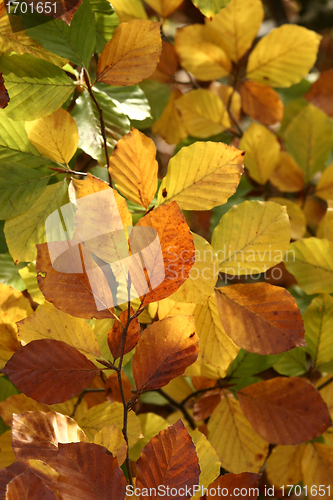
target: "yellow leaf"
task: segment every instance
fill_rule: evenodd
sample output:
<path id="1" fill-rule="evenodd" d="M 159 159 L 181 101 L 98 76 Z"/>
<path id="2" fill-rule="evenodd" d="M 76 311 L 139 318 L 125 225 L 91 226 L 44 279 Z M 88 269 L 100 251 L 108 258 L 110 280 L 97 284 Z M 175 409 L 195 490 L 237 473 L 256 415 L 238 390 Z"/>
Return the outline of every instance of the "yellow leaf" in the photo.
<path id="1" fill-rule="evenodd" d="M 130 86 L 139 83 L 150 76 L 156 68 L 162 48 L 160 33 L 160 23 L 156 23 L 152 21 L 133 19 L 135 20 L 120 24 L 116 29 L 112 38 L 105 46 L 99 58 L 97 69 L 97 80 L 113 86 Z"/>
<path id="2" fill-rule="evenodd" d="M 11 444 L 11 430 L 8 430 L 0 436 L 0 468 L 4 468 L 7 467 L 17 460 L 16 459 L 16 458 L 13 450 Z"/>
<path id="3" fill-rule="evenodd" d="M 284 133 L 286 149 L 294 158 L 304 173 L 305 182 L 309 182 L 315 173 L 323 170 L 331 149 L 332 137 L 332 128 L 328 116 L 322 111 L 309 103 L 305 108 L 301 110 L 291 122 Z"/>
<path id="4" fill-rule="evenodd" d="M 284 151 L 279 151 L 279 158 L 276 166 L 269 179 L 270 182 L 275 186 L 282 192 L 296 192 L 302 190 L 304 185 L 304 176 L 303 172 L 294 159 L 290 154 Z"/>
<path id="5" fill-rule="evenodd" d="M 275 197 L 268 200 L 283 206 L 285 206 L 290 220 L 291 226 L 291 239 L 296 240 L 302 238 L 306 232 L 306 219 L 305 215 L 300 206 L 299 206 L 294 202 L 288 199 L 284 198 Z"/>
<path id="6" fill-rule="evenodd" d="M 251 177 L 260 184 L 265 184 L 272 174 L 277 165 L 279 159 L 280 147 L 277 137 L 268 129 L 262 125 L 258 124 L 252 123 L 245 132 L 240 142 L 240 148 L 245 150 L 246 153 L 244 159 L 245 166 L 248 170 Z"/>
<path id="7" fill-rule="evenodd" d="M 193 237 L 195 248 L 195 263 L 191 270 L 189 278 L 183 284 L 170 298 L 175 301 L 200 304 L 206 304 L 207 299 L 212 295 L 218 274 L 218 263 L 214 249 L 211 246 L 205 239 L 198 235 L 193 233 Z"/>
<path id="8" fill-rule="evenodd" d="M 155 12 L 161 16 L 161 17 L 166 18 L 173 12 L 182 4 L 183 0 L 146 0 L 146 2 Z"/>
<path id="9" fill-rule="evenodd" d="M 143 447 L 150 441 L 152 437 L 156 436 L 160 432 L 168 427 L 168 423 L 165 419 L 158 415 L 153 413 L 145 413 L 143 414 L 139 414 L 138 417 L 141 426 L 143 437 L 137 441 L 137 443 L 129 450 L 129 454 L 130 460 L 135 461 L 140 457 Z"/>
<path id="10" fill-rule="evenodd" d="M 19 270 L 19 273 L 21 276 L 27 289 L 33 300 L 39 304 L 45 304 L 45 299 L 38 286 L 37 278 L 36 265 L 32 262 L 25 267 Z"/>
<path id="11" fill-rule="evenodd" d="M 226 129 L 225 125 L 223 123 L 224 119 L 225 109 L 222 102 L 215 94 L 208 90 L 202 89 L 195 89 L 183 95 L 183 96 L 176 100 L 175 104 L 181 117 L 183 123 L 189 135 L 200 138 L 206 138 L 220 133 Z"/>
<path id="12" fill-rule="evenodd" d="M 231 1 L 229 0 L 192 0 L 193 4 L 201 11 L 203 15 L 207 17 L 211 17 L 215 15 Z"/>
<path id="13" fill-rule="evenodd" d="M 318 493 L 323 500 L 330 500 L 331 498 L 330 494 L 333 482 L 333 447 L 329 445 L 312 442 L 307 445 L 302 460 L 303 485 L 307 486 L 308 496 L 309 500 L 318 499 Z"/>
<path id="14" fill-rule="evenodd" d="M 230 106 L 230 110 L 233 114 L 237 121 L 239 120 L 241 112 L 241 97 L 239 93 L 235 90 L 231 86 L 222 84 L 216 81 L 213 81 L 210 86 L 209 89 L 219 97 L 222 101 L 226 109 Z M 228 113 L 224 113 L 223 118 L 223 125 L 227 128 L 232 127 L 233 123 L 230 119 Z"/>
<path id="15" fill-rule="evenodd" d="M 159 205 L 173 201 L 177 202 L 181 209 L 190 210 L 209 210 L 214 207 L 225 203 L 236 190 L 243 170 L 243 152 L 231 146 L 216 142 L 197 142 L 189 146 L 182 148 L 169 162 L 167 175 L 163 180 L 159 190 L 157 204 Z"/>
<path id="16" fill-rule="evenodd" d="M 316 196 L 324 200 L 333 200 L 333 164 L 332 164 L 324 170 L 317 184 L 315 191 Z"/>
<path id="17" fill-rule="evenodd" d="M 296 241 L 291 244 L 290 248 L 285 257 L 284 261 L 288 271 L 294 275 L 299 285 L 307 294 L 324 293 L 333 293 L 333 244 L 327 240 L 312 237 Z"/>
<path id="18" fill-rule="evenodd" d="M 112 4 L 117 14 L 120 23 L 129 21 L 133 19 L 147 19 L 147 15 L 141 0 L 112 0 Z"/>
<path id="19" fill-rule="evenodd" d="M 113 425 L 106 427 L 102 429 L 95 435 L 94 439 L 94 443 L 103 446 L 109 450 L 118 461 L 120 467 L 126 458 L 127 446 L 124 438 L 122 433 L 114 423 Z"/>
<path id="20" fill-rule="evenodd" d="M 87 411 L 84 417 L 77 420 L 79 425 L 84 431 L 88 438 L 92 441 L 97 433 L 105 427 L 108 427 L 115 424 L 121 432 L 123 425 L 123 405 L 120 403 L 112 403 L 107 402 L 100 404 L 94 406 Z M 142 436 L 140 425 L 138 418 L 133 412 L 128 412 L 128 431 L 129 447 L 132 447 Z"/>
<path id="21" fill-rule="evenodd" d="M 74 155 L 77 149 L 79 140 L 78 128 L 75 121 L 68 112 L 61 108 L 52 114 L 37 120 L 25 122 L 25 127 L 30 141 L 42 155 L 47 157 L 56 162 L 67 164 Z"/>
<path id="22" fill-rule="evenodd" d="M 19 338 L 24 345 L 34 340 L 45 339 L 51 339 L 65 342 L 79 350 L 80 352 L 93 361 L 97 358 L 101 356 L 97 342 L 91 327 L 82 319 L 76 318 L 57 309 L 53 305 L 39 306 L 36 312 L 18 323 L 19 333 Z"/>
<path id="23" fill-rule="evenodd" d="M 237 275 L 258 274 L 281 262 L 288 248 L 290 239 L 290 222 L 285 208 L 272 202 L 246 201 L 234 207 L 222 217 L 220 222 L 213 232 L 212 245 L 216 252 L 220 265 L 220 271 L 233 276 Z"/>
<path id="24" fill-rule="evenodd" d="M 296 446 L 289 445 L 281 446 L 277 446 L 273 448 L 272 452 L 268 458 L 266 464 L 266 470 L 268 479 L 271 484 L 278 488 L 288 485 L 296 485 L 301 481 L 302 477 L 301 462 L 307 444 L 303 443 Z"/>
<path id="25" fill-rule="evenodd" d="M 332 417 L 333 413 L 333 385 L 331 382 L 332 375 L 328 373 L 328 375 L 322 377 L 318 380 L 317 381 L 315 385 L 318 391 L 319 389 L 320 393 L 320 394 L 323 400 L 324 400 L 331 415 Z M 332 435 L 333 429 L 331 426 L 324 434 L 328 432 Z M 327 385 L 323 387 L 322 386 L 326 383 L 327 383 Z"/>
<path id="26" fill-rule="evenodd" d="M 227 7 L 214 17 L 210 24 L 211 27 L 218 32 L 222 40 L 222 46 L 233 62 L 238 62 L 251 46 L 254 39 L 264 18 L 264 12 L 261 0 L 232 0 Z"/>
<path id="27" fill-rule="evenodd" d="M 128 199 L 147 209 L 153 198 L 156 192 L 158 183 L 157 181 L 158 165 L 156 158 L 156 148 L 153 141 L 144 134 L 133 128 L 130 132 L 120 139 L 114 149 L 110 159 L 110 163 L 109 172 L 116 185 L 116 188 Z"/>
<path id="28" fill-rule="evenodd" d="M 186 380 L 184 376 L 178 376 L 170 381 L 167 385 L 163 387 L 163 392 L 172 397 L 175 401 L 180 402 L 193 393 L 193 391 L 189 384 Z"/>
<path id="29" fill-rule="evenodd" d="M 199 481 L 200 491 L 197 491 L 191 498 L 191 500 L 198 500 L 201 496 L 201 492 L 211 484 L 220 474 L 220 470 L 221 462 L 218 455 L 212 446 L 204 435 L 197 429 L 196 429 L 190 433 L 192 439 L 196 447 L 196 451 L 198 456 L 200 469 L 200 474 Z"/>
<path id="30" fill-rule="evenodd" d="M 196 304 L 192 303 L 182 303 L 176 302 L 169 298 L 167 298 L 158 302 L 158 317 L 160 320 L 166 317 L 182 315 L 193 315 Z"/>
<path id="31" fill-rule="evenodd" d="M 235 345 L 233 341 L 228 337 L 222 325 L 220 319 L 214 294 L 208 300 L 205 305 L 197 305 L 195 311 L 195 322 L 197 333 L 199 337 L 199 343 L 200 347 L 199 358 L 207 364 L 218 369 L 225 376 L 232 362 L 236 357 L 239 351 L 239 347 Z"/>
<path id="32" fill-rule="evenodd" d="M 232 64 L 226 53 L 222 47 L 223 39 L 217 30 L 212 30 L 210 24 L 203 25 L 201 24 L 194 24 L 177 30 L 175 41 L 175 48 L 180 60 L 182 67 L 192 74 L 198 79 L 205 81 L 217 79 L 227 76 L 231 72 Z"/>
<path id="33" fill-rule="evenodd" d="M 268 443 L 258 434 L 253 429 L 241 410 L 239 403 L 232 395 L 225 396 L 213 412 L 208 424 L 208 429 L 209 433 L 208 438 L 220 457 L 222 466 L 230 472 L 237 473 L 247 471 L 254 472 L 258 472 L 264 464 L 268 451 Z"/>
<path id="34" fill-rule="evenodd" d="M 319 44 L 322 37 L 315 32 L 300 26 L 287 24 L 277 28 L 273 29 L 270 33 L 259 41 L 250 55 L 247 67 L 247 77 L 253 80 L 275 87 L 288 87 L 299 82 L 303 77 L 307 75 L 314 64 L 316 60 Z"/>
<path id="35" fill-rule="evenodd" d="M 168 144 L 178 144 L 181 140 L 185 139 L 188 135 L 186 131 L 177 109 L 175 105 L 175 101 L 183 94 L 178 90 L 176 90 L 171 92 L 169 100 L 163 112 L 159 118 L 152 126 L 152 130 L 154 134 L 158 134 L 162 136 Z"/>
<path id="36" fill-rule="evenodd" d="M 326 363 L 333 361 L 333 346 L 331 340 L 333 336 L 333 297 L 327 294 L 321 295 L 313 299 L 303 316 L 305 328 L 305 338 L 307 346 L 307 351 L 310 355 L 316 367 L 320 370 L 320 366 Z"/>

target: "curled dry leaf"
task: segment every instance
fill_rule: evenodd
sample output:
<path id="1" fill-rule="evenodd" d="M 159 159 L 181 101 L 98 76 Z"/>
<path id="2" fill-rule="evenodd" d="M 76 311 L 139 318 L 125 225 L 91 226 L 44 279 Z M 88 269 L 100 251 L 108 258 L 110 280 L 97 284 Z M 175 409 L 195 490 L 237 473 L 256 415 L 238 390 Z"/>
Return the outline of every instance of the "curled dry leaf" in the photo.
<path id="1" fill-rule="evenodd" d="M 138 391 L 157 389 L 167 384 L 171 380 L 176 377 L 183 374 L 186 368 L 196 361 L 199 352 L 198 343 L 198 338 L 195 332 L 194 316 L 175 316 L 165 318 L 149 326 L 144 331 L 137 345 L 136 351 L 133 360 L 133 375 Z"/>
<path id="2" fill-rule="evenodd" d="M 158 487 L 163 488 L 167 491 L 167 487 L 174 488 L 178 491 L 177 500 L 186 494 L 181 495 L 181 488 L 187 488 L 193 490 L 193 486 L 199 484 L 200 469 L 196 452 L 196 448 L 189 434 L 182 421 L 178 420 L 175 424 L 160 432 L 157 436 L 153 437 L 150 441 L 143 449 L 140 457 L 137 463 L 137 487 L 141 489 L 146 488 L 156 488 L 157 492 Z"/>
<path id="3" fill-rule="evenodd" d="M 10 100 L 10 98 L 7 89 L 6 89 L 4 80 L 2 72 L 0 72 L 0 108 L 3 109 L 7 106 Z"/>
<path id="4" fill-rule="evenodd" d="M 46 484 L 29 469 L 26 470 L 26 471 L 12 479 L 7 485 L 6 500 L 58 500 L 55 494 L 50 490 Z"/>
<path id="5" fill-rule="evenodd" d="M 134 85 L 149 77 L 155 69 L 159 60 L 162 47 L 160 33 L 160 23 L 141 19 L 136 19 L 123 23 L 117 27 L 112 38 L 105 46 L 99 58 L 97 70 L 97 80 L 113 86 L 127 86 Z"/>
<path id="6" fill-rule="evenodd" d="M 64 500 L 82 499 L 93 500 L 125 500 L 125 495 L 126 481 L 116 459 L 103 447 L 96 444 L 88 443 L 71 443 L 69 444 L 60 444 L 57 459 L 56 469 L 59 474 L 58 485 L 59 492 Z"/>
<path id="7" fill-rule="evenodd" d="M 31 342 L 17 351 L 7 363 L 5 367 L 2 371 L 18 389 L 28 396 L 42 403 L 51 404 L 58 403 L 66 401 L 85 388 L 100 371 L 95 365 L 76 349 L 69 345 L 61 341 L 44 339 Z"/>
<path id="8" fill-rule="evenodd" d="M 320 436 L 331 424 L 331 418 L 326 405 L 319 393 L 311 383 L 298 377 L 276 377 L 276 378 L 256 383 L 249 386 L 237 393 L 241 408 L 255 430 L 269 442 L 282 445 L 296 445 Z"/>
<path id="9" fill-rule="evenodd" d="M 264 355 L 269 354 L 276 354 L 287 351 L 298 346 L 305 346 L 303 321 L 295 300 L 291 294 L 283 288 L 265 283 L 257 283 L 253 284 L 240 284 L 216 289 L 216 300 L 221 321 L 226 333 L 233 341 L 237 345 L 250 352 Z"/>
<path id="10" fill-rule="evenodd" d="M 120 314 L 119 319 L 121 321 L 121 325 L 118 321 L 115 321 L 111 329 L 109 330 L 107 338 L 108 345 L 113 356 L 115 360 L 119 358 L 121 354 L 123 330 L 126 326 L 128 318 L 128 309 Z M 139 340 L 139 335 L 140 327 L 139 323 L 138 318 L 134 318 L 130 323 L 127 329 L 126 339 L 125 346 L 123 354 L 126 354 L 132 350 L 137 344 Z M 130 311 L 130 316 L 135 313 L 132 307 Z"/>
<path id="11" fill-rule="evenodd" d="M 252 118 L 265 125 L 271 125 L 282 120 L 283 116 L 283 104 L 278 94 L 272 88 L 267 85 L 256 82 L 246 81 L 241 85 L 240 93 L 244 112 Z"/>
<path id="12" fill-rule="evenodd" d="M 235 488 L 239 488 L 239 490 L 246 489 L 248 493 L 246 496 L 246 500 L 256 500 L 258 495 L 257 493 L 258 491 L 257 487 L 261 474 L 254 473 L 248 472 L 244 472 L 239 474 L 226 474 L 217 478 L 214 482 L 210 484 L 207 495 L 206 496 L 207 500 L 213 500 L 221 498 L 220 494 L 214 494 L 213 490 L 218 493 L 218 487 L 220 487 L 220 491 L 222 491 L 223 498 L 228 499 L 234 498 L 233 492 Z"/>

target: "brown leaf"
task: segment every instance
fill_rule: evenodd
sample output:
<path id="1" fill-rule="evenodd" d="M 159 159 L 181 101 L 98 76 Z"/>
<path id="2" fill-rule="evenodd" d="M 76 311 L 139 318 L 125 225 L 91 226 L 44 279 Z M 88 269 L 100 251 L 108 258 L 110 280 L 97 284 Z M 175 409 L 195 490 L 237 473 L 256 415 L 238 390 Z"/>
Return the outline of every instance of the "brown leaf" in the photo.
<path id="1" fill-rule="evenodd" d="M 58 403 L 66 401 L 85 388 L 100 370 L 80 352 L 71 346 L 61 341 L 45 339 L 31 342 L 17 351 L 7 363 L 5 367 L 2 371 L 18 389 L 28 396 L 42 403 L 49 404 Z"/>
<path id="2" fill-rule="evenodd" d="M 206 498 L 212 500 L 221 498 L 221 495 L 217 493 L 220 486 L 220 490 L 224 499 L 229 500 L 227 499 L 235 498 L 234 489 L 238 487 L 239 491 L 243 488 L 247 490 L 247 494 L 241 497 L 247 500 L 256 500 L 259 493 L 258 484 L 261 474 L 246 472 L 238 474 L 226 474 L 217 478 L 214 482 L 209 485 L 207 495 L 206 493 Z M 216 489 L 216 494 L 211 494 L 213 489 Z"/>
<path id="3" fill-rule="evenodd" d="M 321 73 L 318 79 L 311 87 L 311 88 L 304 96 L 307 100 L 316 106 L 321 109 L 330 116 L 333 116 L 333 69 L 330 69 Z"/>
<path id="4" fill-rule="evenodd" d="M 112 403 L 117 402 L 122 403 L 122 399 L 117 377 L 117 373 L 112 373 L 107 379 L 105 385 L 105 389 L 106 399 Z M 126 401 L 128 401 L 133 397 L 132 391 L 133 387 L 125 373 L 122 371 L 121 375 L 122 377 L 122 381 L 123 389 Z"/>
<path id="5" fill-rule="evenodd" d="M 305 346 L 303 321 L 295 300 L 289 292 L 283 288 L 265 283 L 258 283 L 254 284 L 238 284 L 216 289 L 216 298 L 221 321 L 226 333 L 236 344 L 249 352 L 260 354 L 276 354 L 287 351 L 297 346 Z"/>
<path id="6" fill-rule="evenodd" d="M 166 492 L 169 486 L 171 494 L 166 497 L 178 500 L 190 497 L 184 493 L 186 488 L 190 489 L 199 484 L 200 469 L 195 446 L 182 421 L 178 420 L 175 424 L 160 432 L 157 436 L 153 437 L 150 441 L 143 449 L 140 457 L 137 463 L 137 487 L 142 490 L 144 488 L 153 488 L 164 487 Z M 161 497 L 158 495 L 151 495 L 150 498 L 155 500 Z"/>
<path id="7" fill-rule="evenodd" d="M 7 486 L 6 500 L 56 500 L 57 498 L 55 494 L 51 491 L 41 479 L 34 474 L 31 470 L 27 469 L 26 471 L 19 475 L 14 478 Z"/>
<path id="8" fill-rule="evenodd" d="M 140 219 L 136 227 L 151 227 L 157 231 L 163 256 L 164 266 L 164 270 L 158 260 L 158 253 L 152 250 L 150 254 L 145 254 L 145 263 L 148 271 L 150 282 L 153 283 L 155 278 L 160 284 L 147 293 L 144 300 L 144 305 L 164 299 L 174 293 L 189 276 L 192 267 L 194 263 L 194 248 L 193 237 L 183 215 L 176 202 L 160 206 Z M 131 274 L 132 281 L 139 294 L 140 284 L 136 276 Z M 139 247 L 144 248 L 144 243 L 142 242 Z M 131 237 L 130 242 L 132 248 Z"/>
<path id="9" fill-rule="evenodd" d="M 15 462 L 13 463 L 7 467 L 0 470 L 0 500 L 5 500 L 6 498 L 6 492 L 7 484 L 13 479 L 17 476 L 23 473 L 27 468 L 27 464 L 20 462 Z"/>
<path id="10" fill-rule="evenodd" d="M 240 88 L 240 92 L 243 111 L 252 118 L 265 125 L 271 125 L 277 122 L 281 122 L 283 117 L 283 104 L 278 94 L 270 87 L 264 84 L 252 81 L 245 81 Z"/>
<path id="11" fill-rule="evenodd" d="M 82 252 L 79 262 L 76 252 L 66 249 L 67 242 L 55 242 L 51 244 L 54 249 L 58 249 L 60 255 L 57 259 L 57 268 L 63 269 L 63 273 L 55 270 L 51 261 L 47 243 L 37 245 L 37 260 L 36 264 L 37 276 L 39 287 L 47 300 L 55 305 L 56 308 L 77 317 L 90 319 L 94 317 L 98 319 L 109 318 L 114 317 L 107 305 L 109 302 L 113 304 L 111 291 L 102 270 L 92 260 L 89 251 L 81 247 Z M 92 279 L 88 277 L 87 271 L 80 273 L 66 272 L 70 269 L 74 269 L 77 265 L 86 270 L 87 262 L 96 275 L 96 279 L 91 283 Z M 98 297 L 97 302 L 99 309 L 97 307 L 93 291 L 93 284 L 97 282 L 98 288 Z"/>
<path id="12" fill-rule="evenodd" d="M 99 58 L 97 69 L 97 80 L 115 86 L 128 86 L 137 84 L 152 74 L 157 65 L 161 51 L 160 23 L 139 19 L 134 19 L 130 21 L 122 23 L 117 27 L 112 38 L 105 46 Z"/>
<path id="13" fill-rule="evenodd" d="M 64 500 L 84 499 L 85 500 L 125 500 L 125 495 L 126 481 L 117 461 L 106 448 L 93 443 L 72 443 L 68 444 L 59 444 L 59 448 L 56 468 L 59 474 L 58 484 L 59 492 Z"/>
<path id="14" fill-rule="evenodd" d="M 270 443 L 285 445 L 296 445 L 320 436 L 331 424 L 331 419 L 326 405 L 319 393 L 310 382 L 298 377 L 277 377 L 273 379 L 256 383 L 249 386 L 237 393 L 241 408 L 255 430 Z"/>
<path id="15" fill-rule="evenodd" d="M 6 89 L 2 71 L 1 73 L 0 71 L 0 108 L 3 109 L 7 106 L 10 100 L 10 98 L 7 89 Z"/>
<path id="16" fill-rule="evenodd" d="M 121 324 L 116 320 L 112 327 L 108 333 L 107 340 L 109 348 L 115 360 L 119 358 L 121 354 L 122 339 L 123 331 L 123 327 L 125 327 L 127 323 L 128 315 L 128 309 L 120 314 L 119 318 L 121 322 Z M 137 345 L 139 338 L 140 325 L 137 317 L 130 322 L 127 330 L 125 346 L 124 353 L 122 354 L 126 354 L 129 352 Z M 130 315 L 134 314 L 133 308 L 131 308 Z"/>
<path id="17" fill-rule="evenodd" d="M 196 361 L 199 352 L 198 343 L 198 338 L 195 332 L 194 316 L 175 316 L 165 318 L 147 327 L 144 331 L 138 343 L 132 364 L 134 381 L 139 392 L 146 390 L 157 389 L 167 384 L 171 380 L 176 377 L 183 374 L 186 368 Z"/>
<path id="18" fill-rule="evenodd" d="M 64 443 L 84 441 L 88 441 L 87 437 L 74 420 L 67 416 L 54 412 L 45 413 L 40 411 L 30 412 L 30 411 L 21 415 L 13 415 L 12 438 L 12 445 L 16 458 L 19 460 L 33 459 L 40 460 L 54 467 L 56 461 L 58 449 L 58 443 Z"/>
<path id="19" fill-rule="evenodd" d="M 172 44 L 162 39 L 162 48 L 160 60 L 157 65 L 156 69 L 150 78 L 158 81 L 162 83 L 171 83 L 173 76 L 178 69 L 179 65 L 178 57 L 174 47 Z"/>
<path id="20" fill-rule="evenodd" d="M 221 400 L 224 391 L 218 388 L 208 392 L 203 395 L 200 400 L 195 403 L 193 409 L 193 417 L 195 421 L 199 421 L 204 420 L 210 416 L 214 410 Z"/>

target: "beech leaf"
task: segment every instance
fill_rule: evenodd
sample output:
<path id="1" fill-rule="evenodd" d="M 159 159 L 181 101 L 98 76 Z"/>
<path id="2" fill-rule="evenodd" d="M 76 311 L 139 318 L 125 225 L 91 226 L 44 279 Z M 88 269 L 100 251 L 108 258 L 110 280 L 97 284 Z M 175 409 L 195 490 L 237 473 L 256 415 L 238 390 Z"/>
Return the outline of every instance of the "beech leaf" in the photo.
<path id="1" fill-rule="evenodd" d="M 2 72 L 0 72 L 0 108 L 3 109 L 7 106 L 10 100 L 8 92 L 5 86 L 5 84 Z"/>
<path id="2" fill-rule="evenodd" d="M 239 488 L 238 492 L 244 489 L 248 491 L 246 498 L 248 500 L 256 500 L 258 496 L 256 492 L 258 491 L 257 487 L 261 474 L 259 474 L 248 472 L 244 472 L 239 474 L 226 474 L 217 478 L 214 482 L 210 484 L 207 495 L 206 496 L 207 500 L 213 500 L 221 498 L 219 494 L 210 494 L 210 491 L 215 489 L 218 493 L 218 486 L 222 492 L 223 490 L 223 498 L 228 499 L 234 498 L 233 492 L 235 488 Z M 226 491 L 229 493 L 225 495 Z"/>
<path id="3" fill-rule="evenodd" d="M 31 470 L 27 469 L 26 471 L 12 479 L 7 486 L 6 500 L 57 500 L 56 496 L 41 479 L 34 474 Z"/>
<path id="4" fill-rule="evenodd" d="M 114 359 L 115 360 L 119 358 L 121 354 L 122 344 L 123 327 L 125 327 L 127 323 L 128 317 L 128 310 L 127 310 L 120 314 L 119 319 L 121 322 L 121 324 L 116 320 L 111 329 L 109 330 L 107 340 L 109 347 Z M 130 323 L 127 330 L 125 346 L 123 354 L 129 353 L 137 344 L 139 340 L 139 334 L 140 328 L 138 318 L 134 318 Z M 133 308 L 131 308 L 130 315 L 134 314 Z"/>

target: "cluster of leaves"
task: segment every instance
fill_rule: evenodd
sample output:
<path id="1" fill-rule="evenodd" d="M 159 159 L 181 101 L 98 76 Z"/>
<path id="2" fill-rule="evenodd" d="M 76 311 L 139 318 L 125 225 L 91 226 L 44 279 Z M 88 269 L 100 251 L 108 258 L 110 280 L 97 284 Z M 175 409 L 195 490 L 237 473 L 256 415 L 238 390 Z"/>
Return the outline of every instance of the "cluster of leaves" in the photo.
<path id="1" fill-rule="evenodd" d="M 141 1 L 114 0 L 113 6 L 106 0 L 83 0 L 72 13 L 44 23 L 42 15 L 9 16 L 0 2 L 0 106 L 0 219 L 5 221 L 0 254 L 0 349 L 1 375 L 0 498 L 125 499 L 126 483 L 143 488 L 174 487 L 252 487 L 266 482 L 279 488 L 300 483 L 308 487 L 309 499 L 316 496 L 310 486 L 325 486 L 325 500 L 333 483 L 333 442 L 331 428 L 333 394 L 333 165 L 329 166 L 332 149 L 332 71 L 323 72 L 311 86 L 309 74 L 316 60 L 321 36 L 297 25 L 281 25 L 253 44 L 265 15 L 261 0 L 192 0 L 204 16 L 202 24 L 191 24 L 175 30 L 174 44 L 160 34 L 161 24 L 148 18 Z M 110 277 L 93 262 L 111 263 L 116 246 L 111 236 L 97 243 L 89 239 L 90 229 L 112 219 L 112 208 L 106 200 L 98 213 L 78 208 L 74 217 L 86 233 L 81 255 L 94 266 L 101 293 L 108 305 L 116 293 L 120 307 L 97 307 L 87 272 L 63 273 L 53 268 L 45 235 L 45 221 L 50 214 L 66 204 L 106 190 L 114 195 L 123 225 L 153 228 L 159 237 L 166 272 L 162 282 L 143 296 L 134 282 L 139 299 L 129 301 L 121 283 L 110 291 Z M 153 134 L 176 148 L 160 185 Z M 213 229 L 211 242 L 189 230 L 193 212 L 210 211 Z M 180 7 L 181 0 L 146 0 L 167 33 L 168 17 Z M 268 269 L 297 284 L 288 290 L 269 281 Z"/>

